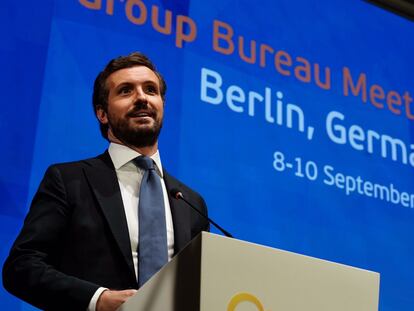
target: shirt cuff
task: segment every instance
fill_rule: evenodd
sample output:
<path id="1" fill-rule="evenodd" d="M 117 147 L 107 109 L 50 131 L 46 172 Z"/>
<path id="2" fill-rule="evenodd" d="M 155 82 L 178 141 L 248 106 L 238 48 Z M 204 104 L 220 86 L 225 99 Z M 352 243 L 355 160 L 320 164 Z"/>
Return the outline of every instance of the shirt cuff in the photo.
<path id="1" fill-rule="evenodd" d="M 96 311 L 96 305 L 98 300 L 100 296 L 107 288 L 101 287 L 99 288 L 98 288 L 92 297 L 88 306 L 88 307 L 87 311 Z"/>

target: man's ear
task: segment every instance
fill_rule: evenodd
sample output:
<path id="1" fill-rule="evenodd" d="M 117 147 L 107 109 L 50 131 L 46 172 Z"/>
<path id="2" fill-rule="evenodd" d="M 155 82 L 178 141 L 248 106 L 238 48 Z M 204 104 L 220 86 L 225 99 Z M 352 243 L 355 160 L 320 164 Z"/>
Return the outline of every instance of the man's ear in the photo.
<path id="1" fill-rule="evenodd" d="M 96 109 L 96 115 L 101 124 L 108 124 L 107 112 L 103 109 L 103 107 L 99 105 Z"/>

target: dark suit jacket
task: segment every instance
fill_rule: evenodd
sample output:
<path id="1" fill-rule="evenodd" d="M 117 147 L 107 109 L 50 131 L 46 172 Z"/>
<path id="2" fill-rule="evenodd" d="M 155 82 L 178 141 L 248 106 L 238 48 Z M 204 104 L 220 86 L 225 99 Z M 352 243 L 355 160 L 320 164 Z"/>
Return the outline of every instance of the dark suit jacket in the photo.
<path id="1" fill-rule="evenodd" d="M 42 309 L 49 310 L 78 310 L 85 311 L 94 292 L 101 286 L 113 289 L 137 288 L 126 219 L 116 173 L 108 151 L 98 157 L 77 162 L 54 165 L 48 168 L 35 196 L 23 227 L 12 248 L 3 268 L 3 282 L 6 289 L 18 297 Z M 174 225 L 175 253 L 182 249 L 187 243 L 201 231 L 209 228 L 208 223 L 182 201 L 170 198 L 170 203 Z M 184 185 L 164 171 L 164 180 L 168 191 L 173 188 L 177 188 L 194 204 L 203 212 L 207 212 L 205 203 L 201 196 Z"/>

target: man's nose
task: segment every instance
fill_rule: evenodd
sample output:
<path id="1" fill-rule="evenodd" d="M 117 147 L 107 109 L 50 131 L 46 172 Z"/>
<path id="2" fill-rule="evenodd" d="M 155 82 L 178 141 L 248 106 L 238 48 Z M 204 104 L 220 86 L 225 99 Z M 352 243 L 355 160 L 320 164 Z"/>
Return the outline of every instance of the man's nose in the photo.
<path id="1" fill-rule="evenodd" d="M 146 104 L 147 100 L 147 95 L 144 90 L 140 87 L 137 87 L 136 90 L 136 101 L 145 102 Z"/>

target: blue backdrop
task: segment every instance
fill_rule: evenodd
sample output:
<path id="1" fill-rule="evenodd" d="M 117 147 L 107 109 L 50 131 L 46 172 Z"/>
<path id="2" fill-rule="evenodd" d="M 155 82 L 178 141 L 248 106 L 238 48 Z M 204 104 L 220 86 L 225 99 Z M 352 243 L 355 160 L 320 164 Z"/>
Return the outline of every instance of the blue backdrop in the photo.
<path id="1" fill-rule="evenodd" d="M 103 151 L 108 145 L 100 136 L 91 103 L 93 80 L 109 59 L 138 50 L 150 56 L 167 80 L 166 118 L 160 140 L 160 147 L 163 163 L 169 171 L 202 193 L 208 203 L 210 215 L 238 238 L 371 270 L 381 272 L 380 311 L 411 310 L 414 303 L 414 245 L 411 241 L 414 221 L 414 197 L 413 78 L 414 32 L 413 23 L 364 2 L 356 1 L 227 1 L 53 0 L 37 1 L 9 1 L 0 3 L 0 47 L 2 106 L 0 121 L 2 140 L 0 183 L 0 261 L 3 262 L 21 226 L 32 197 L 47 166 L 53 163 L 93 156 Z M 34 310 L 29 307 L 0 289 L 0 306 L 2 310 Z"/>

